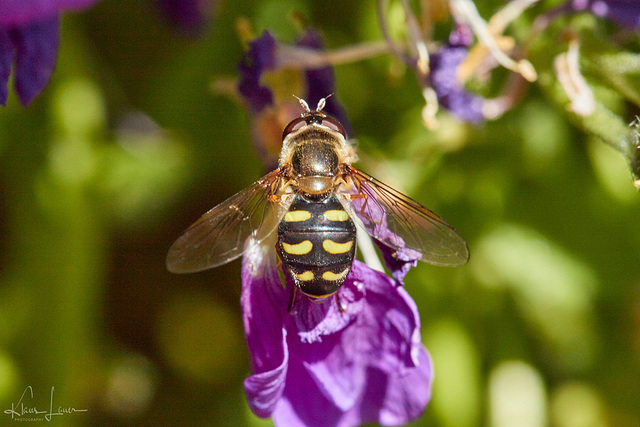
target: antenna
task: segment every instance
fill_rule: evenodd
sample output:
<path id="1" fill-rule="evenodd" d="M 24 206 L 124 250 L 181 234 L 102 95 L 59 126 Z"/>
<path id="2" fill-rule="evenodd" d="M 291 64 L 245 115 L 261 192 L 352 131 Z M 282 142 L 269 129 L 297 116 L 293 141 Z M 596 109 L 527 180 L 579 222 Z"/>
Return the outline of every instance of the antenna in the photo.
<path id="1" fill-rule="evenodd" d="M 307 113 L 311 111 L 309 107 L 307 102 L 303 99 L 295 95 L 292 95 L 296 98 L 297 98 L 300 104 L 305 111 Z"/>
<path id="2" fill-rule="evenodd" d="M 315 111 L 321 112 L 323 109 L 326 105 L 326 100 L 334 94 L 330 94 L 325 97 L 319 100 Z M 307 113 L 311 112 L 310 108 L 307 102 L 303 99 L 295 95 L 292 95 L 296 98 L 297 98 L 300 104 L 305 111 L 305 113 Z"/>
<path id="3" fill-rule="evenodd" d="M 330 94 L 325 97 L 319 100 L 319 101 L 316 108 L 317 111 L 322 111 L 322 110 L 326 105 L 326 100 L 334 94 Z"/>

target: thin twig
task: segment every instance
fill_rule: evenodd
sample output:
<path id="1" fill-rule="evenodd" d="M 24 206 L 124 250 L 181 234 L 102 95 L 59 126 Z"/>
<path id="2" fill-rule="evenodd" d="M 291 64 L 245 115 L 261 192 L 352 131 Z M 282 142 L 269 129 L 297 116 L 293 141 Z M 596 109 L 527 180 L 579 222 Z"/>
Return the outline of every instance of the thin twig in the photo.
<path id="1" fill-rule="evenodd" d="M 297 46 L 283 44 L 278 46 L 278 66 L 286 68 L 320 68 L 331 65 L 335 65 L 359 61 L 367 59 L 383 54 L 389 54 L 389 47 L 387 43 L 383 41 L 376 41 L 374 42 L 367 42 L 328 51 L 323 51 Z"/>

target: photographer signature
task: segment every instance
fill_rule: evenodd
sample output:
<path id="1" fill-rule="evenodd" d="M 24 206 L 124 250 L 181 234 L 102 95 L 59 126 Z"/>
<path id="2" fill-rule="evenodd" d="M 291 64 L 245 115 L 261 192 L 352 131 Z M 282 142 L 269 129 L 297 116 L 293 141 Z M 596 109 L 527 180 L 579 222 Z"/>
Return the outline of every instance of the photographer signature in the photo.
<path id="1" fill-rule="evenodd" d="M 11 415 L 12 419 L 24 419 L 24 417 L 30 417 L 34 420 L 42 420 L 42 415 L 46 421 L 51 421 L 54 416 L 59 416 L 79 412 L 87 412 L 87 409 L 78 409 L 71 407 L 58 406 L 56 412 L 54 412 L 54 392 L 55 388 L 52 385 L 50 393 L 50 404 L 48 410 L 40 410 L 35 406 L 27 406 L 23 401 L 28 392 L 31 399 L 33 399 L 33 389 L 31 386 L 27 386 L 23 392 L 17 403 L 11 403 L 11 408 L 4 411 L 4 414 Z"/>

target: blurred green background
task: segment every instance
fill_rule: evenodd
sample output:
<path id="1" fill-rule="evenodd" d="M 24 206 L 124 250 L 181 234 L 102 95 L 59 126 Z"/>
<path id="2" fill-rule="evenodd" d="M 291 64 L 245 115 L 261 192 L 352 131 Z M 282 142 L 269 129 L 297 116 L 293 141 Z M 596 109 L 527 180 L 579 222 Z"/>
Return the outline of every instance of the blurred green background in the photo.
<path id="1" fill-rule="evenodd" d="M 64 17 L 58 66 L 49 88 L 28 108 L 19 107 L 14 94 L 0 113 L 0 408 L 0 426 L 15 422 L 5 413 L 29 385 L 35 394 L 24 405 L 48 408 L 51 387 L 55 387 L 54 405 L 89 410 L 55 419 L 59 425 L 270 425 L 252 415 L 244 398 L 243 379 L 250 373 L 240 314 L 240 262 L 185 277 L 168 273 L 163 262 L 169 245 L 200 215 L 266 172 L 251 146 L 248 115 L 233 98 L 212 88 L 237 77 L 235 68 L 244 49 L 235 28 L 240 17 L 247 18 L 256 34 L 268 27 L 282 40 L 292 40 L 299 33 L 290 17 L 294 10 L 323 32 L 330 48 L 381 38 L 373 2 L 267 0 L 220 2 L 213 24 L 198 38 L 184 38 L 172 32 L 149 1 L 104 0 L 88 12 Z M 473 127 L 442 113 L 438 131 L 426 131 L 421 121 L 422 98 L 414 76 L 389 55 L 336 67 L 338 94 L 353 123 L 361 157 L 359 167 L 417 199 L 453 224 L 469 243 L 472 259 L 464 268 L 450 269 L 421 264 L 404 281 L 420 309 L 424 342 L 434 358 L 436 375 L 432 401 L 415 425 L 454 427 L 491 426 L 640 426 L 640 203 L 625 158 L 584 131 L 554 96 L 543 67 L 551 60 L 540 47 L 536 64 L 542 83 L 532 85 L 522 103 L 498 120 Z M 628 123 L 639 110 L 603 84 L 597 92 L 608 108 Z M 480 12 L 487 18 L 501 3 L 483 2 Z M 540 40 L 559 49 L 554 34 Z M 582 17 L 581 25 L 601 25 L 591 17 Z M 515 28 L 527 28 L 533 13 Z"/>

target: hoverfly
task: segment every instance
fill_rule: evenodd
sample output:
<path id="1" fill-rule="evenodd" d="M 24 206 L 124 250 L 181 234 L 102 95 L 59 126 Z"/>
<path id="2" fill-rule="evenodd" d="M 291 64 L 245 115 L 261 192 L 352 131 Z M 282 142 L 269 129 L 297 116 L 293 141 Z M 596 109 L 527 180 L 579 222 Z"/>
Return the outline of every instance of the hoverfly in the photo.
<path id="1" fill-rule="evenodd" d="M 196 272 L 224 264 L 242 255 L 245 240 L 252 235 L 258 244 L 277 231 L 276 251 L 298 289 L 313 299 L 321 299 L 337 293 L 351 269 L 355 255 L 356 221 L 371 236 L 394 251 L 409 251 L 422 261 L 437 265 L 452 266 L 462 265 L 468 260 L 469 252 L 465 241 L 453 228 L 431 211 L 405 195 L 352 166 L 354 151 L 347 138 L 343 126 L 334 118 L 322 112 L 326 102 L 324 97 L 312 111 L 304 100 L 298 99 L 305 112 L 286 126 L 283 132 L 283 144 L 277 169 L 210 210 L 186 230 L 170 249 L 166 261 L 169 270 L 176 273 Z"/>

